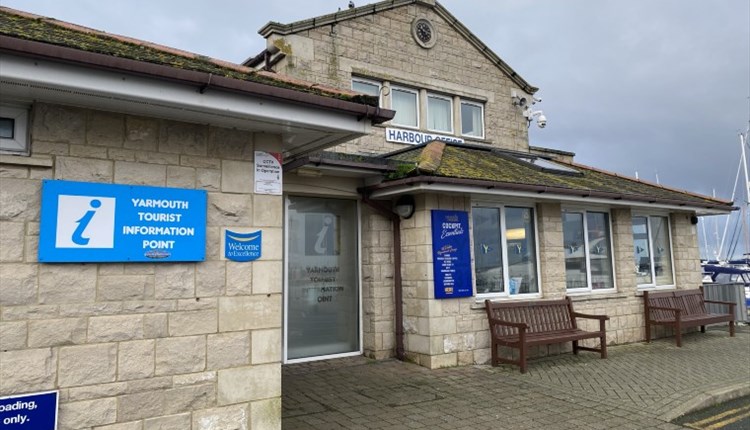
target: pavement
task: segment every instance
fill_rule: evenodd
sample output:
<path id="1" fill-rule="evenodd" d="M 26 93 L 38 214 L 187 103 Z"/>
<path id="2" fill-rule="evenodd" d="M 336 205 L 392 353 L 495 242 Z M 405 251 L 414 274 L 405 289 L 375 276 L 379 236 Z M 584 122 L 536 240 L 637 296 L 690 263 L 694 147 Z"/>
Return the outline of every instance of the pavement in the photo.
<path id="1" fill-rule="evenodd" d="M 750 394 L 750 325 L 739 325 L 735 337 L 729 337 L 727 328 L 709 328 L 706 333 L 691 333 L 683 336 L 683 348 L 676 348 L 673 337 L 657 339 L 648 344 L 644 343 L 610 346 L 608 359 L 602 360 L 597 353 L 581 352 L 576 356 L 571 353 L 529 360 L 529 371 L 522 375 L 516 366 L 473 365 L 433 370 L 393 359 L 377 361 L 359 357 L 286 365 L 282 369 L 282 429 L 533 429 L 679 429 L 683 427 L 669 422 L 685 413 Z"/>

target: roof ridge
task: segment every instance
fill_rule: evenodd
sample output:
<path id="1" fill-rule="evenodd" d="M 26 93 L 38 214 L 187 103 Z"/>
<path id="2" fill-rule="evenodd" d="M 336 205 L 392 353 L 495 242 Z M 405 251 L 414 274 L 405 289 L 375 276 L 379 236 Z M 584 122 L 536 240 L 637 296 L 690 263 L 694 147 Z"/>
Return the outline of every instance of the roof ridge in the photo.
<path id="1" fill-rule="evenodd" d="M 416 168 L 421 173 L 433 174 L 438 170 L 442 162 L 443 155 L 446 145 L 444 142 L 438 141 L 432 141 L 425 146 L 420 153 Z"/>

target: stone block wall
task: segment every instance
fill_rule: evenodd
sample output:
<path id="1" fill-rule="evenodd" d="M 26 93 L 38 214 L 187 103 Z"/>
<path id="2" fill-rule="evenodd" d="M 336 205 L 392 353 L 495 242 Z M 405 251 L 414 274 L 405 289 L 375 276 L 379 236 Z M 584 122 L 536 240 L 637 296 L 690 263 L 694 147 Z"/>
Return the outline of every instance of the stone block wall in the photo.
<path id="1" fill-rule="evenodd" d="M 413 4 L 352 19 L 284 36 L 272 34 L 266 44 L 280 48 L 287 56 L 274 67 L 280 73 L 337 88 L 351 89 L 352 75 L 392 85 L 398 85 L 484 103 L 485 139 L 463 138 L 470 143 L 484 143 L 511 150 L 528 151 L 528 137 L 526 120 L 511 102 L 511 91 L 518 88 L 508 77 L 441 16 L 430 7 L 420 4 Z M 409 145 L 385 142 L 385 130 L 386 125 L 373 127 L 371 135 L 333 148 L 338 152 L 376 154 L 402 149 Z M 435 25 L 437 44 L 431 49 L 422 48 L 412 37 L 411 24 L 417 18 L 427 18 Z M 384 107 L 391 107 L 388 89 L 382 91 Z M 426 131 L 425 125 L 421 124 L 421 130 Z M 461 138 L 459 129 L 455 134 Z"/>
<path id="2" fill-rule="evenodd" d="M 429 368 L 486 363 L 490 360 L 489 332 L 484 306 L 473 297 L 435 300 L 432 265 L 430 209 L 470 210 L 471 202 L 469 197 L 430 194 L 417 196 L 417 210 L 413 218 L 402 222 L 404 262 L 404 303 L 407 359 Z M 645 337 L 642 298 L 637 286 L 633 265 L 632 211 L 628 208 L 614 208 L 610 210 L 612 225 L 612 243 L 615 260 L 616 291 L 578 294 L 572 295 L 575 310 L 584 313 L 609 315 L 610 319 L 607 323 L 607 344 L 621 344 L 642 341 Z M 560 203 L 546 202 L 536 204 L 542 299 L 566 297 L 565 267 L 562 230 L 562 207 Z M 680 275 L 681 271 L 699 273 L 693 265 L 698 261 L 694 226 L 689 223 L 689 214 L 682 213 L 671 216 L 677 288 L 695 288 L 685 279 L 691 279 L 691 274 Z M 547 356 L 571 351 L 571 344 L 530 348 L 531 356 Z M 579 327 L 589 330 L 598 330 L 598 321 L 578 319 Z M 660 328 L 653 331 L 655 337 L 670 335 L 669 331 Z M 583 344 L 598 346 L 598 340 L 586 340 Z M 503 354 L 518 354 L 512 350 L 505 350 Z"/>
<path id="3" fill-rule="evenodd" d="M 33 108 L 31 126 L 31 157 L 0 157 L 0 396 L 48 390 L 60 391 L 59 429 L 259 429 L 280 428 L 282 273 L 282 197 L 253 194 L 253 150 L 280 151 L 280 137 L 179 122 L 38 103 Z M 195 263 L 73 264 L 39 264 L 37 260 L 41 182 L 42 178 L 199 189 L 208 191 L 207 261 Z M 221 259 L 220 240 L 223 226 L 263 230 L 263 258 L 251 263 L 236 263 Z"/>

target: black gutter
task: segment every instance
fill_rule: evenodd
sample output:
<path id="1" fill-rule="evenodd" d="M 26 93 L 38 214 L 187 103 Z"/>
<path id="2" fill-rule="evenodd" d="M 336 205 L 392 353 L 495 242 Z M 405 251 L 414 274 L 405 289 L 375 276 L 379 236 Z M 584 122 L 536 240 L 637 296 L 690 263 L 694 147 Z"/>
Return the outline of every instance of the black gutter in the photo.
<path id="1" fill-rule="evenodd" d="M 402 186 L 409 186 L 424 183 L 429 184 L 440 184 L 470 186 L 487 189 L 499 189 L 503 190 L 532 192 L 540 194 L 555 194 L 585 198 L 589 197 L 651 203 L 649 204 L 659 203 L 677 206 L 689 206 L 710 209 L 737 210 L 731 203 L 722 204 L 671 199 L 661 198 L 653 196 L 645 196 L 590 190 L 580 190 L 558 187 L 516 183 L 498 182 L 483 180 L 430 176 L 417 176 L 390 181 L 366 187 L 365 191 L 371 194 L 376 191 Z"/>
<path id="2" fill-rule="evenodd" d="M 39 42 L 20 39 L 0 34 L 0 52 L 27 57 L 52 60 L 109 71 L 120 72 L 164 80 L 193 86 L 204 92 L 208 87 L 245 95 L 248 95 L 320 108 L 371 120 L 373 124 L 379 124 L 393 118 L 395 111 L 306 92 L 299 89 L 285 88 L 268 84 L 217 76 L 210 73 L 181 69 L 169 66 L 124 58 Z M 279 79 L 280 85 L 285 82 Z"/>

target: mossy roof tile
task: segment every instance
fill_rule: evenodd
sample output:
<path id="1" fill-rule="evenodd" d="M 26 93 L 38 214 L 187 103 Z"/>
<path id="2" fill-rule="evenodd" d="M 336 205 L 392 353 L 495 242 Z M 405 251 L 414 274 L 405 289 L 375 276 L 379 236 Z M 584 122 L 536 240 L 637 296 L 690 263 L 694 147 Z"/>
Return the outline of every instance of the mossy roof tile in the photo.
<path id="1" fill-rule="evenodd" d="M 259 71 L 236 64 L 140 40 L 107 33 L 57 20 L 7 8 L 0 6 L 0 35 L 94 53 L 187 70 L 201 72 L 243 81 L 248 81 L 320 95 L 372 106 L 378 106 L 378 98 L 348 91 L 329 88 L 264 71 Z"/>
<path id="2" fill-rule="evenodd" d="M 729 202 L 718 200 L 692 193 L 652 184 L 621 176 L 579 164 L 568 164 L 558 161 L 554 162 L 576 170 L 577 174 L 547 171 L 516 158 L 521 154 L 484 148 L 448 144 L 444 148 L 439 166 L 427 174 L 419 169 L 399 169 L 400 175 L 390 175 L 387 180 L 392 181 L 412 176 L 437 177 L 493 182 L 501 189 L 503 184 L 518 184 L 581 191 L 581 195 L 591 192 L 599 192 L 659 200 L 680 201 L 690 205 L 730 206 Z M 409 150 L 385 155 L 387 159 L 403 162 L 407 165 L 417 166 L 429 144 L 424 149 L 420 146 Z"/>

